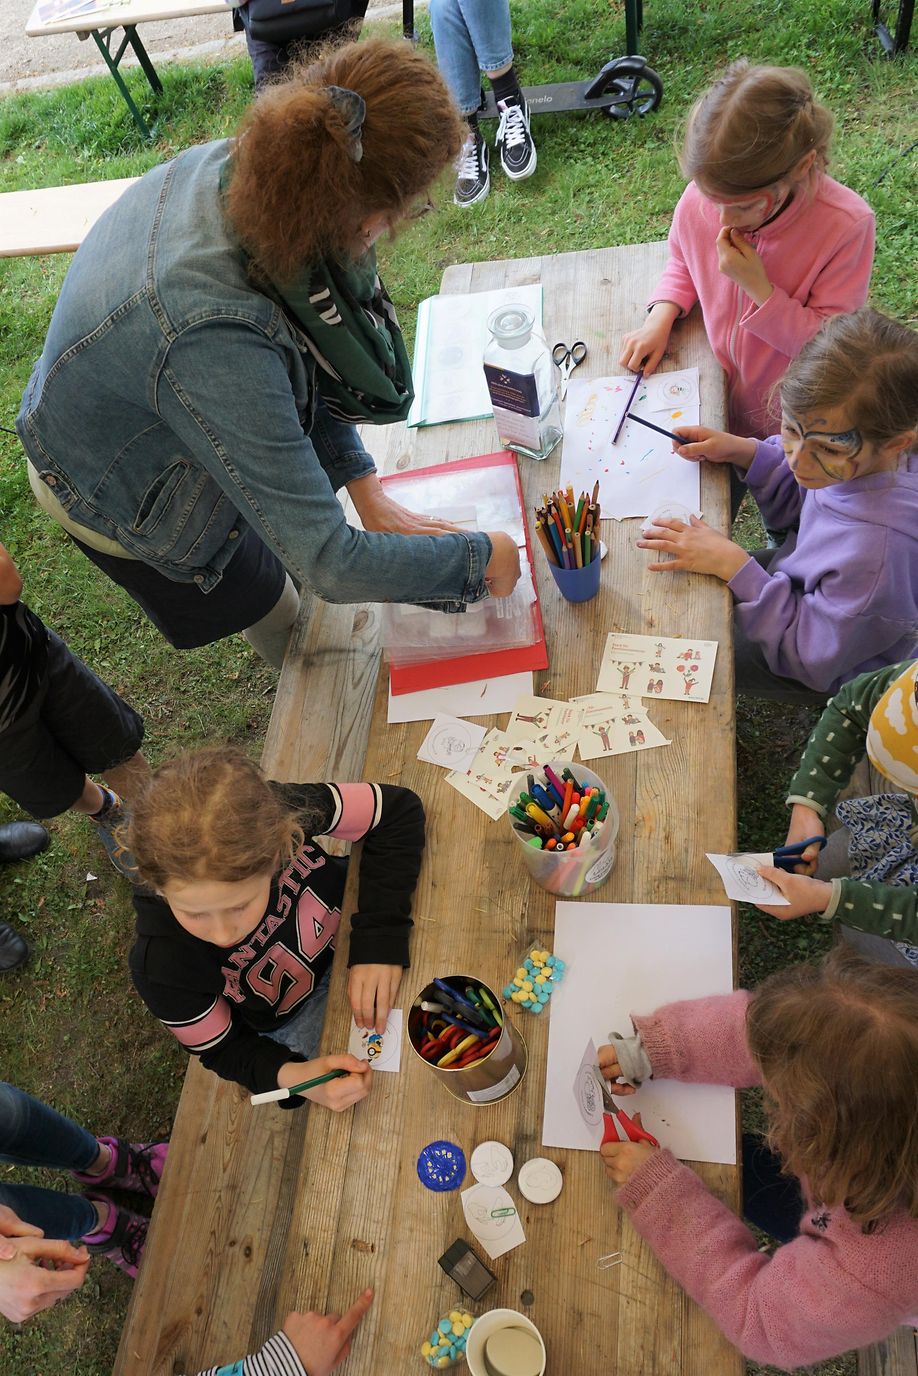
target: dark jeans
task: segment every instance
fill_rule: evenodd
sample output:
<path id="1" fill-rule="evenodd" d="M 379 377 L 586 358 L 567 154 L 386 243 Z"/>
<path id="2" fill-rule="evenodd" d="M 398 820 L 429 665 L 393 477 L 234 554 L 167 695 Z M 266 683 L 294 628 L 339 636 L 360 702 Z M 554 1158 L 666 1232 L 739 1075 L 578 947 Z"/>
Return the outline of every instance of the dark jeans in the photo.
<path id="1" fill-rule="evenodd" d="M 59 1170 L 84 1171 L 95 1161 L 99 1150 L 97 1139 L 86 1130 L 42 1102 L 6 1083 L 0 1082 L 0 1160 L 31 1167 L 44 1166 Z M 42 1229 L 45 1236 L 77 1241 L 96 1226 L 96 1210 L 90 1202 L 78 1195 L 24 1185 L 0 1183 L 0 1204 L 8 1206 L 24 1221 Z"/>
<path id="2" fill-rule="evenodd" d="M 781 1175 L 780 1160 L 757 1136 L 743 1133 L 742 1141 L 743 1214 L 747 1220 L 782 1243 L 791 1242 L 798 1234 L 804 1203 L 798 1181 L 792 1176 Z"/>
<path id="3" fill-rule="evenodd" d="M 749 639 L 738 626 L 734 610 L 734 639 L 735 685 L 736 693 L 788 703 L 814 704 L 824 706 L 828 699 L 828 694 L 810 688 L 800 682 L 777 675 L 769 668 L 760 644 Z M 752 551 L 752 557 L 766 570 L 778 551 L 775 547 Z"/>

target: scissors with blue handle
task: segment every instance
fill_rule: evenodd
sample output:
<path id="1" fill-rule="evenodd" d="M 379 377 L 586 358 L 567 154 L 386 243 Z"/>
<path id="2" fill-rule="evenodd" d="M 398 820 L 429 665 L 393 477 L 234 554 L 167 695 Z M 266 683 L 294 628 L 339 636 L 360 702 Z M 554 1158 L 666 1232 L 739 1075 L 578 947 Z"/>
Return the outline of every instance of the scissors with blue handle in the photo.
<path id="1" fill-rule="evenodd" d="M 793 873 L 797 864 L 801 863 L 801 858 L 805 850 L 812 845 L 817 845 L 819 850 L 823 849 L 827 843 L 827 838 L 823 835 L 816 835 L 792 844 L 786 844 L 775 849 L 773 853 L 774 866 L 789 873 Z"/>
<path id="2" fill-rule="evenodd" d="M 584 360 L 587 354 L 587 347 L 584 341 L 577 341 L 569 347 L 563 342 L 556 343 L 552 350 L 552 358 L 561 375 L 560 398 L 564 399 L 566 395 L 568 382 L 570 375 Z"/>

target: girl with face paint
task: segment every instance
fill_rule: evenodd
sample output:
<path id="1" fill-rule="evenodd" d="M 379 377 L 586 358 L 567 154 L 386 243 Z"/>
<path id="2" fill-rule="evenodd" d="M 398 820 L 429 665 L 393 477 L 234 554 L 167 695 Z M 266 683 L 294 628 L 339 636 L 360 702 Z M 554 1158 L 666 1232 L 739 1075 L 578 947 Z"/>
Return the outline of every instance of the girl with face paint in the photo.
<path id="1" fill-rule="evenodd" d="M 833 116 L 814 100 L 809 78 L 800 69 L 749 65 L 745 60 L 733 63 L 696 105 L 689 118 L 679 162 L 689 184 L 677 207 L 669 237 L 669 262 L 651 297 L 645 322 L 624 338 L 620 364 L 650 375 L 662 360 L 674 322 L 699 302 L 710 344 L 728 377 L 731 430 L 761 438 L 775 429 L 768 411 L 768 396 L 784 370 L 829 315 L 854 310 L 865 303 L 874 250 L 874 216 L 865 201 L 826 175 Z"/>
<path id="2" fill-rule="evenodd" d="M 867 307 L 830 320 L 790 368 L 779 386 L 781 432 L 763 441 L 697 427 L 681 427 L 687 443 L 673 447 L 686 460 L 733 464 L 743 475 L 767 526 L 789 531 L 783 545 L 751 554 L 701 521 L 660 520 L 637 543 L 662 558 L 650 570 L 706 573 L 723 579 L 733 593 L 737 692 L 786 701 L 820 702 L 855 675 L 918 655 L 918 334 Z"/>

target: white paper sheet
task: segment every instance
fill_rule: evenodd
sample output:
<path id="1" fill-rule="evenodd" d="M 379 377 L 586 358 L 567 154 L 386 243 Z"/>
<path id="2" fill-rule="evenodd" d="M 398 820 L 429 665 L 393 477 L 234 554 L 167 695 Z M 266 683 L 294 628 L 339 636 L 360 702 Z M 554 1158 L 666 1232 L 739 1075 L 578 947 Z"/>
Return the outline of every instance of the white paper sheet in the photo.
<path id="1" fill-rule="evenodd" d="M 590 379 L 574 374 L 569 382 L 564 422 L 561 486 L 571 485 L 575 492 L 590 490 L 599 478 L 601 510 L 603 518 L 645 517 L 664 501 L 676 502 L 693 512 L 699 510 L 700 494 L 699 464 L 684 460 L 672 452 L 672 440 L 627 418 L 614 445 L 611 438 L 634 380 L 633 376 Z M 699 424 L 698 369 L 690 369 L 676 373 L 653 375 L 639 389 L 629 409 L 669 432 L 678 432 L 679 426 Z"/>
<path id="2" fill-rule="evenodd" d="M 490 1259 L 495 1259 L 527 1240 L 512 1197 L 503 1187 L 477 1184 L 461 1193 L 462 1205 L 468 1227 L 487 1253 Z"/>
<path id="3" fill-rule="evenodd" d="M 732 942 L 730 908 L 707 906 L 602 904 L 558 902 L 552 949 L 568 961 L 564 979 L 552 996 L 542 1143 L 547 1146 L 595 1150 L 602 1134 L 585 1122 L 574 1091 L 588 1038 L 598 1047 L 608 1041 L 610 1031 L 631 1034 L 630 1011 L 646 1013 L 669 1001 L 732 991 Z M 621 1100 L 629 1115 L 640 1110 L 645 1127 L 682 1159 L 735 1164 L 735 1095 L 731 1088 L 649 1080 L 633 1095 Z"/>
<path id="4" fill-rule="evenodd" d="M 348 1047 L 348 1053 L 358 1058 L 368 1060 L 373 1070 L 397 1073 L 400 1069 L 401 1045 L 403 1018 L 403 1009 L 392 1009 L 388 1015 L 386 1027 L 383 1034 L 378 1034 L 372 1029 L 359 1028 L 352 1019 Z"/>
<path id="5" fill-rule="evenodd" d="M 530 670 L 519 673 L 398 695 L 389 694 L 387 720 L 390 725 L 433 719 L 442 714 L 450 714 L 456 717 L 480 717 L 510 711 L 521 694 L 532 693 L 533 675 Z"/>
<path id="6" fill-rule="evenodd" d="M 465 770 L 470 767 L 486 734 L 486 727 L 448 715 L 439 715 L 435 719 L 418 752 L 417 759 L 452 770 Z"/>
<path id="7" fill-rule="evenodd" d="M 758 873 L 758 866 L 774 866 L 773 854 L 766 853 L 739 853 L 717 854 L 706 853 L 706 858 L 714 865 L 722 879 L 727 897 L 736 901 L 755 903 L 764 903 L 771 906 L 790 906 L 789 902 L 773 882 Z"/>

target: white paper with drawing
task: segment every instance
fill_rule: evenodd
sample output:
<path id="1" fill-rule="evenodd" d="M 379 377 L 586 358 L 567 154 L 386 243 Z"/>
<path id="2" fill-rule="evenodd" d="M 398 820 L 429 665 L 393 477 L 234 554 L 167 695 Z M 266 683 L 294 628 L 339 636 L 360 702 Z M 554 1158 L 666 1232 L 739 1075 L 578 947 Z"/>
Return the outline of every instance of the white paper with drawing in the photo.
<path id="1" fill-rule="evenodd" d="M 630 1012 L 648 1013 L 666 1002 L 731 992 L 733 971 L 731 917 L 728 907 L 558 902 L 552 950 L 561 952 L 568 963 L 564 981 L 552 996 L 542 1142 L 547 1146 L 595 1150 L 602 1135 L 594 1099 L 583 1100 L 585 1045 L 590 1038 L 596 1048 L 608 1041 L 611 1030 L 627 1036 L 632 1032 Z M 687 1084 L 662 1079 L 646 1081 L 635 1094 L 618 1100 L 630 1115 L 640 1110 L 645 1127 L 681 1159 L 735 1164 L 735 1094 L 729 1087 Z"/>
<path id="2" fill-rule="evenodd" d="M 760 866 L 774 866 L 773 854 L 766 853 L 739 853 L 717 854 L 706 853 L 706 857 L 717 870 L 722 879 L 727 897 L 735 901 L 766 904 L 772 906 L 789 906 L 789 902 L 774 883 L 758 872 Z"/>
<path id="3" fill-rule="evenodd" d="M 709 702 L 718 643 L 694 638 L 668 638 L 610 632 L 607 637 L 597 683 L 597 691 L 635 694 L 642 697 Z"/>
<path id="4" fill-rule="evenodd" d="M 602 516 L 608 518 L 645 517 L 665 501 L 677 503 L 695 513 L 700 510 L 700 466 L 674 455 L 670 438 L 626 418 L 614 445 L 611 440 L 633 384 L 633 377 L 583 378 L 574 373 L 568 385 L 561 470 L 561 486 L 571 485 L 577 493 L 600 481 Z M 653 376 L 641 385 L 629 409 L 667 431 L 678 431 L 680 425 L 698 425 L 700 416 L 698 368 Z"/>
<path id="5" fill-rule="evenodd" d="M 367 1059 L 372 1070 L 398 1073 L 400 1069 L 401 1041 L 403 1020 L 403 1009 L 392 1009 L 389 1013 L 384 1031 L 381 1035 L 373 1029 L 359 1028 L 352 1018 L 348 1047 L 348 1053 L 360 1059 Z"/>
<path id="6" fill-rule="evenodd" d="M 418 752 L 417 759 L 452 770 L 466 770 L 471 765 L 486 734 L 486 728 L 453 716 L 437 715 Z"/>

